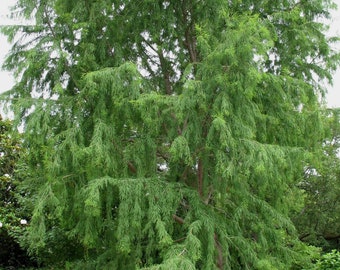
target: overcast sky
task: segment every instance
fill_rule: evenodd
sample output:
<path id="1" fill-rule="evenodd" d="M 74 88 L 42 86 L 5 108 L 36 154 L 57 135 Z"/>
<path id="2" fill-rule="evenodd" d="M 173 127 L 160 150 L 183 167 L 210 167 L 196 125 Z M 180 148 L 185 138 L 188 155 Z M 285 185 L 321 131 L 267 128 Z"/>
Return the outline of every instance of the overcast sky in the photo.
<path id="1" fill-rule="evenodd" d="M 340 107 L 340 68 L 333 76 L 333 86 L 329 86 L 328 89 L 327 102 L 329 107 Z M 6 24 L 10 24 L 10 21 L 7 17 L 9 13 L 9 6 L 13 5 L 17 1 L 13 0 L 1 0 L 0 9 L 0 25 Z M 333 19 L 331 23 L 330 35 L 335 35 L 340 36 L 340 0 L 334 0 L 334 2 L 338 4 L 339 10 L 333 13 Z M 0 70 L 0 92 L 10 89 L 13 84 L 13 79 L 10 73 L 6 72 Z M 4 57 L 8 52 L 10 45 L 7 43 L 5 38 L 0 33 L 0 66 L 2 65 Z M 340 43 L 338 48 L 340 51 Z"/>

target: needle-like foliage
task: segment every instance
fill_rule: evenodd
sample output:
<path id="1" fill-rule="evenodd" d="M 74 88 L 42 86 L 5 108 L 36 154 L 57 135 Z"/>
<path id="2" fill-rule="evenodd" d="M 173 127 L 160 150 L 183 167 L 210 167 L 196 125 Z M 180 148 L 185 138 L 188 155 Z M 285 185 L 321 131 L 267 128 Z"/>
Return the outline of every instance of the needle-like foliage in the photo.
<path id="1" fill-rule="evenodd" d="M 319 20 L 328 16 L 328 10 L 333 7 L 329 1 L 237 1 L 216 0 L 212 1 L 108 0 L 18 0 L 16 12 L 34 21 L 32 25 L 2 28 L 14 45 L 3 67 L 16 73 L 18 82 L 6 96 L 12 102 L 18 124 L 23 124 L 33 178 L 25 180 L 31 184 L 35 207 L 29 229 L 28 239 L 31 251 L 38 254 L 48 247 L 58 261 L 58 250 L 52 245 L 61 239 L 54 235 L 60 232 L 82 251 L 67 260 L 80 260 L 78 267 L 92 269 L 287 269 L 304 262 L 299 253 L 301 245 L 288 215 L 300 193 L 297 184 L 301 179 L 308 151 L 321 141 L 322 133 L 319 101 L 324 92 L 319 80 L 331 78 L 331 72 L 336 68 L 338 56 L 331 48 L 332 39 L 325 37 L 325 27 Z"/>

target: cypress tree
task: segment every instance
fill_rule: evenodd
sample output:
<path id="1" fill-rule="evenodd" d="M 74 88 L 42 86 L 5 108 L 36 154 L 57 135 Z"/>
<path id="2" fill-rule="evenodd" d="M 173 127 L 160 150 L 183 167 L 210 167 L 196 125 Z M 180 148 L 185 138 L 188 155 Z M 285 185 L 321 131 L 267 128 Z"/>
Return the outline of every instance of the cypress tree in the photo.
<path id="1" fill-rule="evenodd" d="M 331 73 L 338 65 L 338 55 L 330 48 L 334 38 L 325 37 L 325 25 L 319 20 L 329 16 L 329 10 L 334 7 L 330 1 L 234 1 L 218 0 L 213 1 L 185 0 L 172 1 L 84 0 L 18 0 L 15 12 L 35 23 L 1 28 L 14 45 L 3 67 L 16 73 L 17 83 L 5 96 L 10 101 L 15 112 L 17 125 L 23 124 L 32 177 L 28 180 L 35 205 L 27 238 L 31 252 L 38 254 L 48 247 L 54 253 L 53 236 L 59 232 L 82 251 L 68 260 L 82 260 L 77 266 L 95 269 L 288 269 L 303 263 L 300 243 L 289 217 L 300 193 L 297 184 L 301 179 L 309 150 L 321 142 L 320 96 L 325 95 L 320 80 L 331 80 Z"/>

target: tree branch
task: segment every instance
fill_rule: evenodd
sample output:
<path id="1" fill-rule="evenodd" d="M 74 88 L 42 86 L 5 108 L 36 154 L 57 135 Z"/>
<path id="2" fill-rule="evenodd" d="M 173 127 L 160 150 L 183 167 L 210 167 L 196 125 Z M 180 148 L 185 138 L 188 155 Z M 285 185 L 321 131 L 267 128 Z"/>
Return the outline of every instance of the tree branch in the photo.
<path id="1" fill-rule="evenodd" d="M 184 224 L 185 223 L 184 219 L 183 219 L 180 217 L 174 214 L 172 215 L 174 216 L 172 216 L 175 221 L 180 224 Z"/>
<path id="2" fill-rule="evenodd" d="M 216 262 L 218 269 L 223 269 L 223 264 L 224 266 L 223 259 L 223 254 L 222 247 L 219 241 L 218 242 L 218 237 L 216 233 L 214 234 L 215 246 L 217 250 L 217 258 Z"/>
<path id="3" fill-rule="evenodd" d="M 132 173 L 136 174 L 137 172 L 137 170 L 135 166 L 130 162 L 128 162 L 128 167 Z"/>
<path id="4" fill-rule="evenodd" d="M 200 158 L 198 162 L 198 166 L 197 181 L 197 186 L 198 192 L 201 198 L 203 197 L 203 168 L 202 159 Z"/>

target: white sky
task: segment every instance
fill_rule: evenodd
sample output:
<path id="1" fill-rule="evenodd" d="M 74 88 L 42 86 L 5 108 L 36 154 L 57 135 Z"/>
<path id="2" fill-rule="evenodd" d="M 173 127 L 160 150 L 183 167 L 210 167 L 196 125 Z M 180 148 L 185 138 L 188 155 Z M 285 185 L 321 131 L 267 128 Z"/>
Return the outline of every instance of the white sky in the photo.
<path id="1" fill-rule="evenodd" d="M 331 86 L 328 87 L 328 92 L 327 99 L 328 107 L 340 107 L 340 67 L 333 77 L 333 87 Z M 10 24 L 10 20 L 6 17 L 9 15 L 9 7 L 13 5 L 17 0 L 1 0 L 0 9 L 0 25 L 6 24 Z M 340 36 L 340 0 L 333 0 L 338 6 L 339 10 L 334 12 L 333 17 L 331 24 L 330 35 L 335 35 Z M 11 88 L 13 84 L 13 79 L 10 73 L 6 72 L 0 70 L 0 92 L 3 92 Z M 5 56 L 10 48 L 10 46 L 7 42 L 3 35 L 0 34 L 0 67 L 2 64 Z M 338 48 L 340 51 L 340 43 Z"/>

